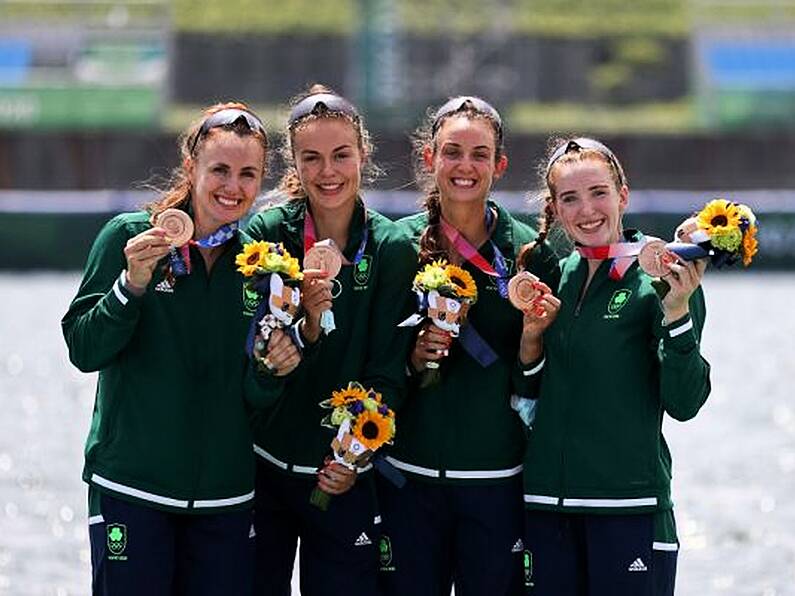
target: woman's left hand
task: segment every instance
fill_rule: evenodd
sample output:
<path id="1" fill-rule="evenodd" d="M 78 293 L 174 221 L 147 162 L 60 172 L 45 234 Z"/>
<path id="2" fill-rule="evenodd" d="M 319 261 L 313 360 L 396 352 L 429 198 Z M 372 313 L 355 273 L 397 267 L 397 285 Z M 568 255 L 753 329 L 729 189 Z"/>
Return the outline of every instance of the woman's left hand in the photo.
<path id="1" fill-rule="evenodd" d="M 357 477 L 357 472 L 348 468 L 328 458 L 326 458 L 324 467 L 318 470 L 318 487 L 324 492 L 333 495 L 339 495 L 345 493 L 353 487 Z"/>
<path id="2" fill-rule="evenodd" d="M 285 376 L 291 372 L 297 367 L 301 360 L 301 355 L 289 335 L 281 329 L 275 329 L 272 332 L 268 341 L 266 354 L 264 356 L 255 350 L 255 357 L 263 362 L 267 368 L 271 371 L 274 376 Z"/>
<path id="3" fill-rule="evenodd" d="M 705 258 L 692 261 L 677 261 L 669 264 L 670 272 L 661 277 L 669 284 L 670 289 L 662 300 L 662 308 L 666 321 L 676 321 L 689 313 L 689 300 L 692 294 L 701 283 L 707 263 Z"/>

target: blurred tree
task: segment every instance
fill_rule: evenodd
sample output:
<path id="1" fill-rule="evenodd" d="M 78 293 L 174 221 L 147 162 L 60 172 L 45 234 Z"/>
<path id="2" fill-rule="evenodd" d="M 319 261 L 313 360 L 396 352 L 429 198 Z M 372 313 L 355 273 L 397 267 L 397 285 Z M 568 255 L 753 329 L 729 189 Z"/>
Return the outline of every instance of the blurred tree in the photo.
<path id="1" fill-rule="evenodd" d="M 350 34 L 355 30 L 357 19 L 354 0 L 226 0 L 222 2 L 209 2 L 202 0 L 174 0 L 174 13 L 175 25 L 178 31 L 197 32 L 239 33 L 244 32 L 265 32 L 287 34 L 292 32 Z"/>

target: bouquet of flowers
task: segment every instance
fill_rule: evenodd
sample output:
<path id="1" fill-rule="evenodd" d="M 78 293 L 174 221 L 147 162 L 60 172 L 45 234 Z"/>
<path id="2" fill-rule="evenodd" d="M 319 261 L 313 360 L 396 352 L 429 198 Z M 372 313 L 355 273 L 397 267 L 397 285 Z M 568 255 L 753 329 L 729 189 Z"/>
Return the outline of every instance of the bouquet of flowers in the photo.
<path id="1" fill-rule="evenodd" d="M 300 307 L 300 292 L 299 283 L 303 277 L 298 260 L 290 255 L 282 244 L 263 241 L 254 241 L 244 245 L 242 252 L 236 255 L 235 262 L 238 271 L 248 278 L 245 288 L 245 307 L 255 311 L 248 336 L 246 348 L 248 355 L 256 360 L 258 364 L 270 372 L 272 368 L 266 358 L 258 355 L 264 351 L 273 330 L 291 326 Z"/>
<path id="2" fill-rule="evenodd" d="M 338 431 L 331 443 L 332 454 L 335 461 L 351 469 L 361 468 L 367 465 L 376 450 L 393 439 L 395 434 L 395 413 L 383 403 L 381 395 L 372 389 L 366 389 L 358 383 L 352 381 L 347 388 L 332 392 L 332 397 L 320 402 L 320 407 L 333 410 L 321 420 L 321 425 Z M 325 511 L 328 506 L 331 496 L 317 487 L 313 490 L 310 500 L 312 504 Z"/>
<path id="3" fill-rule="evenodd" d="M 448 263 L 444 260 L 438 260 L 424 266 L 415 276 L 412 288 L 418 298 L 418 312 L 401 322 L 398 326 L 415 326 L 428 317 L 439 328 L 449 332 L 454 338 L 459 335 L 461 326 L 465 323 L 468 310 L 477 300 L 477 287 L 471 275 L 461 267 Z M 438 368 L 438 362 L 427 362 L 427 368 Z"/>
<path id="4" fill-rule="evenodd" d="M 691 260 L 702 258 L 709 258 L 711 263 L 718 268 L 742 261 L 744 266 L 749 266 L 758 250 L 756 235 L 758 230 L 756 217 L 748 206 L 723 199 L 715 199 L 706 204 L 703 208 L 678 226 L 675 233 L 675 241 L 670 243 L 652 237 L 641 250 L 638 258 L 641 268 L 652 276 L 661 277 L 668 273 L 670 263 L 678 259 Z"/>

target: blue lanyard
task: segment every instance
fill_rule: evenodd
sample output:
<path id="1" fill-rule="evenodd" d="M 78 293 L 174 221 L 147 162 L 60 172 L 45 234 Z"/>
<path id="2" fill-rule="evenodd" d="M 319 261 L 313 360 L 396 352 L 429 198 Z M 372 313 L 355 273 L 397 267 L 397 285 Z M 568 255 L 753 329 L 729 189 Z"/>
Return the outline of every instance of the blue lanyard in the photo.
<path id="1" fill-rule="evenodd" d="M 169 259 L 171 273 L 176 277 L 187 275 L 191 273 L 191 265 L 189 249 L 190 245 L 194 245 L 203 248 L 213 248 L 224 244 L 234 237 L 239 227 L 239 223 L 235 221 L 222 226 L 212 233 L 198 240 L 192 240 L 178 248 L 174 247 L 170 248 Z"/>

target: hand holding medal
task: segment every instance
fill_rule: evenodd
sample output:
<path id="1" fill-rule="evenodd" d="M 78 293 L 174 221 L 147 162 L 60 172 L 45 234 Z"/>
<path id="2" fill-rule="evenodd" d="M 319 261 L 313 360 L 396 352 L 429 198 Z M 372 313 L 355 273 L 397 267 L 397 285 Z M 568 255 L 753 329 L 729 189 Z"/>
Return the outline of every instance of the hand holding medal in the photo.
<path id="1" fill-rule="evenodd" d="M 190 243 L 194 234 L 194 223 L 190 216 L 182 210 L 174 208 L 169 208 L 158 214 L 154 220 L 154 225 L 165 232 L 165 240 L 170 244 L 169 257 L 169 264 L 166 270 L 166 277 L 173 286 L 175 277 L 189 274 L 191 270 L 190 257 Z"/>
<path id="2" fill-rule="evenodd" d="M 547 285 L 540 281 L 538 277 L 526 270 L 518 273 L 508 282 L 508 297 L 513 306 L 525 313 L 531 313 L 540 318 L 546 312 L 542 303 L 545 296 L 551 293 L 551 289 Z"/>
<path id="3" fill-rule="evenodd" d="M 193 238 L 194 230 L 194 225 L 192 219 L 186 212 L 173 208 L 169 208 L 158 214 L 154 222 L 155 226 L 162 228 L 165 232 L 165 237 L 172 247 L 178 248 L 186 244 Z"/>
<path id="4" fill-rule="evenodd" d="M 709 258 L 711 263 L 719 268 L 742 260 L 744 266 L 748 266 L 757 251 L 757 242 L 755 237 L 757 232 L 756 218 L 750 208 L 745 205 L 728 201 L 724 199 L 717 199 L 710 202 L 700 211 L 680 224 L 675 233 L 676 241 L 668 243 L 656 238 L 649 238 L 638 257 L 639 266 L 651 276 L 663 278 L 671 273 L 671 264 L 680 261 L 690 261 L 703 258 Z"/>
<path id="5" fill-rule="evenodd" d="M 560 308 L 561 303 L 559 299 L 553 295 L 551 289 L 536 276 L 527 270 L 523 270 L 516 274 L 508 283 L 508 297 L 512 305 L 523 313 L 523 321 L 519 357 L 522 362 L 528 363 L 540 356 L 542 349 L 541 339 L 544 332 L 555 319 Z"/>
<path id="6" fill-rule="evenodd" d="M 172 250 L 172 245 L 168 231 L 155 223 L 155 227 L 149 229 L 129 239 L 124 249 L 124 253 L 126 261 L 127 279 L 127 288 L 136 295 L 142 295 L 151 281 L 155 268 L 162 258 Z M 193 225 L 187 214 L 183 214 L 189 221 L 192 236 Z M 172 209 L 166 211 L 177 211 Z"/>
<path id="7" fill-rule="evenodd" d="M 334 280 L 341 270 L 343 257 L 331 238 L 323 241 L 317 242 L 306 252 L 303 263 L 305 276 L 304 292 L 305 296 L 304 301 L 305 307 L 312 315 L 313 307 L 319 300 L 324 307 L 320 315 L 320 326 L 326 336 L 336 328 L 333 313 L 330 307 L 331 293 L 330 284 L 319 284 L 323 280 Z"/>

